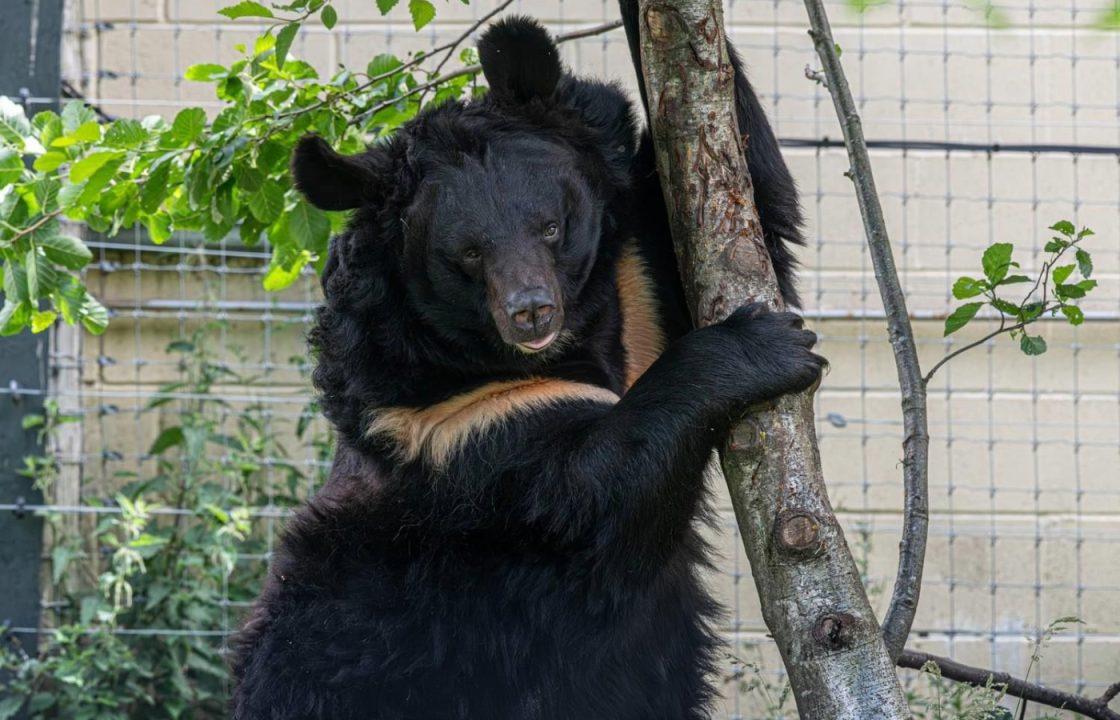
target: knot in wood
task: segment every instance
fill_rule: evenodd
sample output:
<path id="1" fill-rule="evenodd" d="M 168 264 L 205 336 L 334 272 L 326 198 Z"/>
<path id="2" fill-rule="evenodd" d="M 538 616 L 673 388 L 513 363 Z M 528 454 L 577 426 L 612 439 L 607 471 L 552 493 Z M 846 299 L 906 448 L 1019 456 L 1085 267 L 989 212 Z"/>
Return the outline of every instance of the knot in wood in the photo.
<path id="1" fill-rule="evenodd" d="M 857 618 L 847 613 L 828 613 L 819 619 L 813 629 L 812 633 L 814 641 L 823 647 L 832 650 L 837 650 L 850 646 L 855 635 L 859 622 Z"/>
<path id="2" fill-rule="evenodd" d="M 811 513 L 796 511 L 779 516 L 777 526 L 777 536 L 780 546 L 785 550 L 798 553 L 815 552 L 820 546 L 820 523 Z"/>

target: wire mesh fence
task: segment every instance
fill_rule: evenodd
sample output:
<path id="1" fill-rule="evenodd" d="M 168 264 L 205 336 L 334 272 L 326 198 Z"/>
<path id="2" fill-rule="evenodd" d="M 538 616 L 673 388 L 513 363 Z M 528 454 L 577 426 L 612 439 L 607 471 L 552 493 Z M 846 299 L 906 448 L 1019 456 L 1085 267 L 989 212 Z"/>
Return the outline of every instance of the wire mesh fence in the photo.
<path id="1" fill-rule="evenodd" d="M 983 2 L 931 0 L 874 5 L 862 15 L 843 2 L 829 7 L 863 119 L 924 366 L 981 334 L 941 337 L 954 279 L 979 267 L 980 253 L 993 241 L 1013 242 L 1026 269 L 1039 264 L 1049 225 L 1063 218 L 1091 228 L 1100 289 L 1085 306 L 1087 322 L 1079 327 L 1042 323 L 1050 352 L 1034 360 L 1000 337 L 948 364 L 931 386 L 931 535 L 922 602 L 911 643 L 921 649 L 1021 675 L 1031 661 L 1026 636 L 1060 616 L 1083 620 L 1053 639 L 1034 671 L 1047 684 L 1089 693 L 1115 680 L 1120 660 L 1120 313 L 1120 32 L 1100 28 L 1103 0 Z M 220 429 L 251 423 L 240 436 L 256 444 L 259 501 L 247 519 L 257 540 L 236 555 L 235 593 L 227 580 L 210 599 L 221 609 L 201 624 L 119 627 L 126 636 L 186 636 L 221 647 L 238 623 L 291 504 L 314 490 L 327 465 L 326 430 L 314 417 L 304 341 L 319 295 L 311 273 L 280 294 L 260 288 L 268 250 L 183 236 L 156 247 L 139 230 L 91 240 L 98 257 L 85 278 L 114 314 L 109 330 L 97 339 L 58 329 L 51 356 L 52 398 L 78 421 L 62 425 L 50 448 L 61 469 L 49 510 L 79 534 L 123 510 L 111 500 L 123 485 L 169 474 L 154 449 L 166 432 L 205 412 Z M 893 578 L 902 504 L 899 396 L 883 316 L 829 96 L 804 70 L 816 65 L 801 4 L 790 0 L 730 0 L 727 16 L 731 38 L 742 52 L 799 184 L 808 222 L 808 245 L 801 252 L 804 307 L 832 364 L 817 400 L 818 433 L 830 492 L 881 612 Z M 85 0 L 68 5 L 63 68 L 70 85 L 111 116 L 170 115 L 185 106 L 217 107 L 210 87 L 182 80 L 187 65 L 230 58 L 235 43 L 251 42 L 259 27 L 219 20 L 213 0 Z M 768 640 L 724 489 L 714 488 L 722 524 L 714 536 L 722 558 L 710 581 L 729 609 L 724 630 L 729 642 L 723 717 L 781 717 L 781 665 Z M 437 21 L 420 32 L 379 14 L 372 0 L 341 0 L 338 28 L 309 27 L 291 51 L 325 72 L 339 64 L 361 65 L 378 52 L 402 53 L 447 41 L 491 7 L 487 2 L 442 5 Z M 564 45 L 565 60 L 577 71 L 634 85 L 625 39 L 617 30 Z M 517 6 L 562 33 L 616 18 L 614 0 L 525 0 Z M 197 510 L 168 503 L 149 509 L 161 523 L 196 514 Z M 205 450 L 223 463 L 240 462 L 235 445 Z M 223 464 L 214 481 L 238 492 L 238 476 Z M 94 578 L 102 549 L 92 546 L 83 561 Z M 49 592 L 44 595 L 44 628 L 57 608 Z M 3 511 L 39 510 L 4 499 Z M 27 97 L 29 107 L 57 99 Z M 198 367 L 219 369 L 200 379 Z"/>

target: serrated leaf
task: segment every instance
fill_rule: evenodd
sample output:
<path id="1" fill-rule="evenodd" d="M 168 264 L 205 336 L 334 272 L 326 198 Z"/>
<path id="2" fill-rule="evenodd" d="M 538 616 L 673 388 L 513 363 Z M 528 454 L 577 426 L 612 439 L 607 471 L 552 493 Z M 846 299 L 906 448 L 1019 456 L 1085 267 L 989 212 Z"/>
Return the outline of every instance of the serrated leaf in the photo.
<path id="1" fill-rule="evenodd" d="M 24 268 L 26 280 L 27 295 L 30 300 L 35 301 L 39 296 L 39 285 L 38 272 L 39 266 L 36 248 L 32 248 L 26 252 L 24 259 Z"/>
<path id="2" fill-rule="evenodd" d="M 0 336 L 10 336 L 18 333 L 30 323 L 31 313 L 31 305 L 26 301 L 14 302 L 6 298 L 3 306 L 0 310 Z"/>
<path id="3" fill-rule="evenodd" d="M 278 182 L 270 179 L 265 181 L 259 190 L 249 197 L 249 206 L 253 217 L 263 224 L 268 225 L 275 221 L 283 210 L 284 200 L 284 191 Z"/>
<path id="4" fill-rule="evenodd" d="M 1000 286 L 1011 284 L 1024 283 L 1032 281 L 1028 276 L 1022 275 L 1012 275 L 1005 278 L 999 282 Z"/>
<path id="5" fill-rule="evenodd" d="M 1067 220 L 1063 220 L 1057 222 L 1049 228 L 1049 229 L 1067 236 L 1073 236 L 1076 231 L 1075 225 Z"/>
<path id="6" fill-rule="evenodd" d="M 436 14 L 435 6 L 428 0 L 409 0 L 409 11 L 413 21 L 414 29 L 418 31 L 424 27 L 434 19 Z"/>
<path id="7" fill-rule="evenodd" d="M 0 189 L 1 189 L 12 183 L 17 182 L 21 177 L 24 170 L 24 166 L 21 154 L 15 149 L 8 147 L 0 147 Z"/>
<path id="8" fill-rule="evenodd" d="M 154 213 L 144 217 L 143 222 L 153 243 L 157 245 L 161 245 L 171 237 L 172 232 L 170 216 L 165 213 Z"/>
<path id="9" fill-rule="evenodd" d="M 963 305 L 955 309 L 945 320 L 944 336 L 947 336 L 960 329 L 973 319 L 979 310 L 986 303 L 980 302 L 976 302 Z"/>
<path id="10" fill-rule="evenodd" d="M 172 124 L 171 133 L 173 138 L 184 144 L 189 144 L 195 140 L 205 127 L 206 117 L 204 110 L 198 107 L 191 107 L 178 112 Z"/>
<path id="11" fill-rule="evenodd" d="M 44 253 L 49 260 L 72 270 L 80 270 L 92 260 L 92 253 L 87 246 L 78 239 L 70 236 L 60 235 L 54 235 L 37 240 L 37 244 L 43 249 Z"/>
<path id="12" fill-rule="evenodd" d="M 32 125 L 28 120 L 22 106 L 4 96 L 0 96 L 0 137 L 17 147 L 22 148 L 24 139 L 32 134 Z"/>
<path id="13" fill-rule="evenodd" d="M 121 119 L 113 122 L 105 132 L 104 141 L 106 145 L 117 148 L 126 149 L 136 148 L 149 138 L 148 132 L 139 121 L 128 119 Z"/>
<path id="14" fill-rule="evenodd" d="M 293 239 L 297 242 L 298 246 L 313 253 L 325 246 L 329 239 L 330 229 L 329 221 L 325 213 L 321 210 L 300 199 L 286 217 L 289 229 Z"/>
<path id="15" fill-rule="evenodd" d="M 403 62 L 398 58 L 391 54 L 382 53 L 375 56 L 367 65 L 367 73 L 372 77 L 376 77 L 385 75 L 402 66 Z"/>
<path id="16" fill-rule="evenodd" d="M 953 297 L 957 299 L 965 299 L 977 296 L 981 294 L 988 289 L 988 285 L 984 281 L 965 276 L 961 276 L 954 284 L 952 290 Z"/>
<path id="17" fill-rule="evenodd" d="M 1020 346 L 1023 353 L 1032 356 L 1036 356 L 1045 353 L 1047 349 L 1047 345 L 1044 339 L 1040 336 L 1033 336 L 1024 334 L 1020 340 Z"/>
<path id="18" fill-rule="evenodd" d="M 124 157 L 121 151 L 101 151 L 92 153 L 75 162 L 71 167 L 69 175 L 70 182 L 81 183 L 87 180 L 108 163 L 118 158 Z"/>
<path id="19" fill-rule="evenodd" d="M 1014 317 L 1018 317 L 1022 311 L 1020 306 L 1000 298 L 996 298 L 991 301 L 992 305 L 1004 314 Z"/>
<path id="20" fill-rule="evenodd" d="M 99 335 L 104 332 L 108 324 L 108 311 L 99 301 L 83 289 L 83 295 L 81 304 L 78 310 L 78 314 L 85 329 L 92 334 Z"/>
<path id="21" fill-rule="evenodd" d="M 1091 255 L 1086 251 L 1080 248 L 1076 251 L 1075 256 L 1081 275 L 1085 278 L 1090 278 L 1093 271 L 1093 265 Z"/>
<path id="22" fill-rule="evenodd" d="M 291 46 L 300 29 L 301 25 L 297 21 L 286 25 L 277 33 L 277 37 L 275 51 L 276 64 L 278 68 L 282 69 Z"/>
<path id="23" fill-rule="evenodd" d="M 1075 285 L 1086 293 L 1097 287 L 1098 283 L 1096 280 L 1081 280 Z"/>
<path id="24" fill-rule="evenodd" d="M 1044 251 L 1053 253 L 1058 252 L 1069 246 L 1069 242 L 1058 238 L 1053 238 L 1044 245 Z"/>
<path id="25" fill-rule="evenodd" d="M 1020 318 L 1024 321 L 1028 322 L 1040 317 L 1045 307 L 1044 303 L 1038 301 L 1026 304 L 1020 309 Z"/>
<path id="26" fill-rule="evenodd" d="M 333 29 L 338 19 L 336 11 L 332 5 L 327 5 L 322 9 L 320 17 L 324 25 L 327 29 Z"/>
<path id="27" fill-rule="evenodd" d="M 218 10 L 218 13 L 230 19 L 236 19 L 246 17 L 252 17 L 273 18 L 274 15 L 270 9 L 259 3 L 249 0 L 243 0 L 235 5 L 226 7 Z"/>
<path id="28" fill-rule="evenodd" d="M 1060 309 L 1062 313 L 1067 319 L 1072 326 L 1081 325 L 1084 321 L 1084 313 L 1079 307 L 1071 305 L 1063 305 Z"/>
<path id="29" fill-rule="evenodd" d="M 1065 282 L 1073 272 L 1076 266 L 1073 264 L 1061 266 L 1053 269 L 1051 276 L 1053 282 L 1059 285 Z"/>
<path id="30" fill-rule="evenodd" d="M 986 249 L 981 260 L 985 275 L 991 284 L 995 284 L 1004 278 L 1012 265 L 1011 258 L 1013 247 L 1012 243 L 995 243 Z"/>
<path id="31" fill-rule="evenodd" d="M 60 116 L 63 126 L 64 133 L 71 133 L 81 126 L 91 123 L 96 123 L 97 119 L 96 113 L 84 103 L 78 100 L 72 100 L 65 105 Z"/>
<path id="32" fill-rule="evenodd" d="M 0 720 L 8 720 L 16 716 L 22 708 L 24 701 L 22 696 L 8 697 L 0 699 Z"/>
<path id="33" fill-rule="evenodd" d="M 1055 289 L 1055 294 L 1062 299 L 1079 299 L 1085 297 L 1087 291 L 1076 284 L 1058 284 Z"/>
<path id="34" fill-rule="evenodd" d="M 378 9 L 383 16 L 399 3 L 399 0 L 376 0 L 376 2 Z"/>
<path id="35" fill-rule="evenodd" d="M 168 194 L 167 184 L 170 171 L 170 162 L 163 162 L 156 165 L 151 171 L 141 186 L 139 198 L 141 207 L 145 212 L 151 213 L 155 212 Z"/>

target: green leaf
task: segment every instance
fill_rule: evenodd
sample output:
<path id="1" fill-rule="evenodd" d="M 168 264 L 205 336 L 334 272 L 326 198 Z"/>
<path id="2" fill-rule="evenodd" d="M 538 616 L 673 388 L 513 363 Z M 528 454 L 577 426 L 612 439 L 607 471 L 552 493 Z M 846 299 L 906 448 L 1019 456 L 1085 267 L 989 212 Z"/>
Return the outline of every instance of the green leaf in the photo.
<path id="1" fill-rule="evenodd" d="M 1012 265 L 1011 258 L 1013 247 L 1012 243 L 994 243 L 983 253 L 982 262 L 985 275 L 992 284 L 997 283 L 1007 275 L 1009 269 Z"/>
<path id="2" fill-rule="evenodd" d="M 1044 339 L 1040 336 L 1032 336 L 1024 334 L 1020 341 L 1020 346 L 1023 353 L 1032 356 L 1036 356 L 1045 353 L 1047 349 L 1047 345 Z"/>
<path id="3" fill-rule="evenodd" d="M 36 334 L 48 329 L 53 325 L 58 316 L 57 312 L 51 311 L 41 311 L 35 310 L 32 314 L 31 322 L 32 328 L 32 332 Z"/>
<path id="4" fill-rule="evenodd" d="M 80 127 L 88 125 L 92 123 L 96 124 L 97 120 L 97 115 L 93 110 L 82 102 L 77 100 L 72 100 L 65 105 L 60 116 L 63 126 L 64 133 L 72 133 Z"/>
<path id="5" fill-rule="evenodd" d="M 1081 280 L 1075 285 L 1086 293 L 1097 287 L 1098 283 L 1096 280 Z"/>
<path id="6" fill-rule="evenodd" d="M 138 147 L 150 136 L 140 122 L 130 119 L 119 119 L 110 124 L 105 133 L 104 141 L 107 146 L 124 149 L 130 149 Z"/>
<path id="7" fill-rule="evenodd" d="M 277 249 L 274 253 L 272 260 L 262 282 L 265 291 L 278 291 L 287 288 L 298 278 L 303 267 L 311 260 L 312 256 L 308 250 L 301 250 L 289 264 L 280 260 L 281 250 Z"/>
<path id="8" fill-rule="evenodd" d="M 978 311 L 985 303 L 981 302 L 976 302 L 963 305 L 955 309 L 945 321 L 944 337 L 949 335 L 963 327 L 974 318 Z"/>
<path id="9" fill-rule="evenodd" d="M 152 444 L 148 451 L 148 455 L 159 455 L 171 447 L 182 444 L 184 440 L 183 430 L 181 426 L 173 426 L 163 430 Z"/>
<path id="10" fill-rule="evenodd" d="M 400 59 L 393 55 L 383 53 L 375 56 L 367 65 L 367 73 L 372 77 L 377 77 L 388 73 L 400 67 L 404 64 Z"/>
<path id="11" fill-rule="evenodd" d="M 37 171 L 43 173 L 48 173 L 56 169 L 68 161 L 68 157 L 64 152 L 56 150 L 51 150 L 37 157 L 33 164 L 33 168 Z"/>
<path id="12" fill-rule="evenodd" d="M 275 50 L 276 66 L 282 69 L 286 60 L 287 55 L 292 44 L 301 27 L 300 23 L 294 22 L 288 24 L 277 33 L 277 38 Z"/>
<path id="13" fill-rule="evenodd" d="M 50 147 L 67 147 L 78 144 L 84 144 L 94 142 L 100 139 L 101 135 L 101 125 L 94 120 L 92 120 L 83 124 L 74 130 L 52 141 Z"/>
<path id="14" fill-rule="evenodd" d="M 154 213 L 146 216 L 143 221 L 145 226 L 148 230 L 151 241 L 157 245 L 161 245 L 169 239 L 172 233 L 170 216 L 165 213 Z"/>
<path id="15" fill-rule="evenodd" d="M 0 700 L 0 720 L 8 720 L 13 717 L 19 712 L 23 705 L 24 701 L 24 697 L 7 697 Z"/>
<path id="16" fill-rule="evenodd" d="M 248 0 L 243 0 L 235 5 L 220 9 L 218 13 L 230 19 L 236 19 L 246 17 L 252 17 L 273 18 L 274 16 L 270 9 L 259 3 Z"/>
<path id="17" fill-rule="evenodd" d="M 1072 305 L 1063 305 L 1060 309 L 1062 313 L 1067 319 L 1071 325 L 1077 326 L 1084 322 L 1084 313 L 1079 307 Z"/>
<path id="18" fill-rule="evenodd" d="M 249 197 L 249 207 L 254 218 L 266 225 L 270 224 L 278 218 L 283 209 L 284 203 L 284 192 L 282 186 L 274 180 L 268 179 L 258 191 Z"/>
<path id="19" fill-rule="evenodd" d="M 198 107 L 191 107 L 178 112 L 172 124 L 171 133 L 173 138 L 184 144 L 189 144 L 195 140 L 205 127 L 206 117 L 204 110 Z"/>
<path id="20" fill-rule="evenodd" d="M 1059 285 L 1065 282 L 1072 273 L 1076 267 L 1074 264 L 1061 266 L 1053 269 L 1051 276 L 1053 282 Z"/>
<path id="21" fill-rule="evenodd" d="M 31 322 L 31 305 L 26 301 L 14 302 L 6 298 L 4 304 L 0 311 L 0 336 L 10 336 L 18 333 Z"/>
<path id="22" fill-rule="evenodd" d="M 413 21 L 414 29 L 418 31 L 434 19 L 436 12 L 434 5 L 428 0 L 409 0 L 409 11 Z"/>
<path id="23" fill-rule="evenodd" d="M 0 147 L 0 189 L 20 179 L 24 170 L 24 166 L 21 155 L 17 150 L 9 147 Z"/>
<path id="24" fill-rule="evenodd" d="M 82 323 L 86 330 L 92 334 L 99 335 L 103 333 L 107 327 L 108 323 L 108 311 L 100 302 L 87 292 L 84 292 L 83 300 L 79 309 L 78 313 Z"/>
<path id="25" fill-rule="evenodd" d="M 184 74 L 184 78 L 189 81 L 202 82 L 211 82 L 226 77 L 228 74 L 227 68 L 219 64 L 207 63 L 202 63 L 189 66 Z"/>
<path id="26" fill-rule="evenodd" d="M 1074 236 L 1076 229 L 1072 222 L 1067 220 L 1063 220 L 1057 222 L 1049 228 L 1054 231 L 1067 236 L 1070 237 Z"/>
<path id="27" fill-rule="evenodd" d="M 123 157 L 124 153 L 117 151 L 102 151 L 89 154 L 71 166 L 69 178 L 72 183 L 81 183 L 86 181 L 96 172 L 112 160 Z"/>
<path id="28" fill-rule="evenodd" d="M 333 29 L 338 19 L 336 10 L 330 5 L 326 5 L 321 12 L 321 20 L 327 29 Z"/>
<path id="29" fill-rule="evenodd" d="M 145 212 L 154 213 L 170 192 L 167 186 L 170 169 L 170 162 L 163 162 L 156 165 L 151 171 L 141 187 L 139 199 L 141 207 Z"/>
<path id="30" fill-rule="evenodd" d="M 376 0 L 377 6 L 382 15 L 386 14 L 399 3 L 399 0 Z"/>
<path id="31" fill-rule="evenodd" d="M 55 235 L 39 239 L 37 243 L 43 250 L 48 259 L 71 270 L 80 270 L 92 260 L 92 253 L 87 246 L 78 239 L 70 236 L 60 235 Z"/>
<path id="32" fill-rule="evenodd" d="M 32 248 L 27 251 L 24 261 L 24 268 L 26 275 L 26 284 L 28 297 L 33 303 L 39 296 L 39 288 L 38 273 L 39 265 L 36 248 Z"/>
<path id="33" fill-rule="evenodd" d="M 954 284 L 952 290 L 953 297 L 957 299 L 966 299 L 972 297 L 978 296 L 988 289 L 987 282 L 962 275 Z"/>
<path id="34" fill-rule="evenodd" d="M 292 237 L 300 247 L 313 253 L 325 246 L 329 239 L 330 229 L 329 221 L 325 213 L 301 199 L 288 214 L 286 218 Z"/>
<path id="35" fill-rule="evenodd" d="M 1059 252 L 1069 246 L 1070 242 L 1057 238 L 1053 238 L 1043 247 L 1046 252 L 1054 253 Z"/>
<path id="36" fill-rule="evenodd" d="M 1081 275 L 1085 278 L 1091 277 L 1093 270 L 1093 265 L 1091 255 L 1086 251 L 1079 248 L 1075 254 L 1076 259 Z"/>
<path id="37" fill-rule="evenodd" d="M 998 283 L 999 287 L 1004 285 L 1021 283 L 1030 282 L 1031 280 L 1028 276 L 1022 275 L 1013 275 L 1006 277 Z"/>
<path id="38" fill-rule="evenodd" d="M 1062 299 L 1079 299 L 1085 297 L 1087 291 L 1077 284 L 1058 284 L 1055 289 L 1056 295 Z"/>
<path id="39" fill-rule="evenodd" d="M 1017 317 L 1021 314 L 1022 310 L 1019 306 L 1015 304 L 1000 298 L 995 298 L 991 301 L 991 305 L 1003 313 L 1013 317 Z"/>
<path id="40" fill-rule="evenodd" d="M 22 148 L 24 138 L 30 136 L 32 132 L 32 125 L 28 120 L 22 106 L 3 96 L 0 96 L 0 138 L 9 142 L 17 147 Z"/>

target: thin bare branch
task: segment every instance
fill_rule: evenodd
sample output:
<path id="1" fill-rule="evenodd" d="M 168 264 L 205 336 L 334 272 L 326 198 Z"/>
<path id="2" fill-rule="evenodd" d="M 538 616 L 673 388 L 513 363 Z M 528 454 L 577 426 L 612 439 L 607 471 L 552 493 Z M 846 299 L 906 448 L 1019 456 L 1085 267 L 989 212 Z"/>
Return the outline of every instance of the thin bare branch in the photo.
<path id="1" fill-rule="evenodd" d="M 1110 709 L 1109 704 L 1120 691 L 1120 682 L 1111 686 L 1097 699 L 1060 691 L 1020 679 L 1006 673 L 965 665 L 951 659 L 909 649 L 905 649 L 898 658 L 897 664 L 902 667 L 921 671 L 929 662 L 935 664 L 941 676 L 947 679 L 979 687 L 991 686 L 1022 700 L 1076 713 L 1094 720 L 1120 720 L 1120 714 Z"/>
<path id="2" fill-rule="evenodd" d="M 890 605 L 882 625 L 885 643 L 892 659 L 897 658 L 909 634 L 919 600 L 928 529 L 928 432 L 926 387 L 923 381 L 905 298 L 895 265 L 885 220 L 877 192 L 862 125 L 831 32 L 822 0 L 805 0 L 811 28 L 810 33 L 821 61 L 823 74 L 842 128 L 851 168 L 848 175 L 854 183 L 877 283 L 887 319 L 889 339 L 893 352 L 900 385 L 904 427 L 903 449 L 904 515 L 898 570 Z"/>

